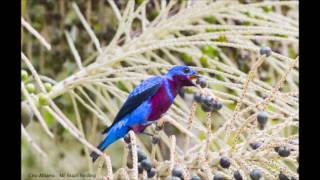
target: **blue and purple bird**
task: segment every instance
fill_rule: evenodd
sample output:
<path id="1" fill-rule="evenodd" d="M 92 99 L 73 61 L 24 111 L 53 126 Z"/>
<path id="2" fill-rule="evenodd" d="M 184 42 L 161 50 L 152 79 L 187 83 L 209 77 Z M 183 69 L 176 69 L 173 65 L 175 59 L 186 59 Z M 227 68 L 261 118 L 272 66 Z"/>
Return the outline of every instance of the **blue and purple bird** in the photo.
<path id="1" fill-rule="evenodd" d="M 173 104 L 174 99 L 183 86 L 194 86 L 193 80 L 199 77 L 196 71 L 187 66 L 174 66 L 165 75 L 152 77 L 144 81 L 133 90 L 129 95 L 126 101 L 116 116 L 111 126 L 110 126 L 103 131 L 106 135 L 102 142 L 96 147 L 100 150 L 103 151 L 111 144 L 117 140 L 124 137 L 131 129 L 136 133 L 142 133 L 146 127 L 158 120 L 169 108 Z M 91 155 L 93 162 L 100 156 L 96 153 L 92 151 Z"/>

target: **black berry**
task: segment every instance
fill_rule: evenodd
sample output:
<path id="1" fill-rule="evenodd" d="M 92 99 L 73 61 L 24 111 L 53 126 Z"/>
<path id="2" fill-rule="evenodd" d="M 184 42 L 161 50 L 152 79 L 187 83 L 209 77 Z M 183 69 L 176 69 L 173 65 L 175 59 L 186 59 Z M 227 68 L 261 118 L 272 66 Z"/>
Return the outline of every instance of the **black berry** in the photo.
<path id="1" fill-rule="evenodd" d="M 140 149 L 138 149 L 137 152 L 138 158 L 138 162 L 140 162 L 146 159 L 147 158 L 144 152 Z"/>
<path id="2" fill-rule="evenodd" d="M 290 149 L 286 148 L 288 147 L 282 146 L 284 147 L 280 147 L 278 151 L 279 156 L 284 157 L 288 157 L 290 154 Z"/>
<path id="3" fill-rule="evenodd" d="M 201 180 L 201 178 L 197 175 L 193 175 L 190 180 Z"/>
<path id="4" fill-rule="evenodd" d="M 155 176 L 156 172 L 155 168 L 151 168 L 148 172 L 147 170 L 147 174 L 148 178 L 151 178 Z"/>
<path id="5" fill-rule="evenodd" d="M 152 168 L 152 164 L 150 160 L 146 159 L 145 158 L 142 162 L 141 160 L 141 165 L 144 170 L 148 171 Z"/>
<path id="6" fill-rule="evenodd" d="M 160 137 L 156 136 L 153 136 L 152 139 L 152 144 L 158 144 L 160 141 Z"/>
<path id="7" fill-rule="evenodd" d="M 270 47 L 262 47 L 260 50 L 260 54 L 262 55 L 266 55 L 268 58 L 270 56 L 272 51 Z"/>
<path id="8" fill-rule="evenodd" d="M 280 147 L 274 147 L 274 149 L 277 153 L 278 152 Z"/>
<path id="9" fill-rule="evenodd" d="M 200 103 L 204 103 L 207 97 L 208 96 L 202 95 L 201 94 L 201 98 Z"/>
<path id="10" fill-rule="evenodd" d="M 199 78 L 196 80 L 196 84 L 200 84 L 198 85 L 202 88 L 205 88 L 207 84 L 206 80 L 203 78 Z"/>
<path id="11" fill-rule="evenodd" d="M 256 143 L 251 143 L 249 144 L 252 149 L 255 150 L 259 148 L 262 144 L 261 142 L 254 142 Z"/>
<path id="12" fill-rule="evenodd" d="M 279 180 L 290 180 L 285 174 L 281 173 L 280 173 L 278 177 L 279 177 Z"/>
<path id="13" fill-rule="evenodd" d="M 213 106 L 212 104 L 213 109 L 218 111 L 219 110 L 223 107 L 223 106 L 222 102 L 218 101 L 213 101 Z"/>
<path id="14" fill-rule="evenodd" d="M 201 103 L 201 99 L 202 101 L 201 97 L 201 93 L 200 92 L 196 92 L 195 94 L 194 92 L 194 100 L 199 103 Z"/>
<path id="15" fill-rule="evenodd" d="M 231 164 L 231 163 L 228 157 L 223 157 L 220 159 L 220 163 L 221 167 L 225 168 L 229 168 Z"/>
<path id="16" fill-rule="evenodd" d="M 177 167 L 173 168 L 172 172 L 172 176 L 179 177 L 179 178 L 183 178 L 183 176 L 182 169 L 180 168 Z"/>
<path id="17" fill-rule="evenodd" d="M 266 112 L 262 111 L 263 112 L 259 112 L 257 116 L 257 120 L 259 124 L 264 125 L 267 123 L 268 118 L 268 114 Z"/>
<path id="18" fill-rule="evenodd" d="M 235 171 L 233 176 L 235 179 L 236 180 L 243 180 L 243 179 L 239 171 Z"/>
<path id="19" fill-rule="evenodd" d="M 262 171 L 258 169 L 253 169 L 250 173 L 250 178 L 253 180 L 259 180 L 262 176 Z"/>
<path id="20" fill-rule="evenodd" d="M 141 163 L 139 163 L 138 166 L 138 172 L 139 174 L 143 173 L 143 169 L 141 165 Z"/>
<path id="21" fill-rule="evenodd" d="M 214 174 L 213 180 L 224 180 L 224 176 L 218 173 L 215 175 Z"/>
<path id="22" fill-rule="evenodd" d="M 209 106 L 213 105 L 213 101 L 214 101 L 212 97 L 210 96 L 206 96 L 203 102 L 204 102 L 204 104 Z"/>
<path id="23" fill-rule="evenodd" d="M 205 104 L 202 104 L 201 107 L 204 112 L 210 112 L 214 109 L 212 107 Z"/>

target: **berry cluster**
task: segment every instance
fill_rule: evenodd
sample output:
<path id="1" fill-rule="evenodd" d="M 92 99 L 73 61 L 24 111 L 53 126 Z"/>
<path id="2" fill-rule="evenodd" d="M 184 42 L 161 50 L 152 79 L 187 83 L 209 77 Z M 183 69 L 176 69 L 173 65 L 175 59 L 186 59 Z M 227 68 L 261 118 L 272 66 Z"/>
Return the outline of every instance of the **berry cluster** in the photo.
<path id="1" fill-rule="evenodd" d="M 209 96 L 202 95 L 201 93 L 197 92 L 194 95 L 194 99 L 196 102 L 201 104 L 201 108 L 206 112 L 212 112 L 217 111 L 221 109 L 223 105 L 220 101 L 213 99 L 213 97 Z"/>
<path id="2" fill-rule="evenodd" d="M 137 149 L 138 165 L 138 173 L 141 174 L 142 174 L 144 170 L 148 172 L 147 173 L 148 178 L 151 178 L 155 176 L 156 174 L 156 170 L 153 166 L 151 161 L 148 159 L 147 158 L 146 154 L 142 151 L 138 145 L 137 144 Z M 131 143 L 129 135 L 127 135 L 124 137 L 124 141 L 128 144 L 129 151 L 131 152 L 132 146 L 131 148 Z"/>
<path id="3" fill-rule="evenodd" d="M 194 95 L 194 99 L 196 102 L 201 104 L 201 107 L 203 111 L 208 112 L 212 112 L 217 111 L 221 109 L 223 105 L 222 102 L 219 101 L 214 99 L 214 98 L 208 95 L 209 96 L 206 96 L 200 93 L 201 92 L 196 92 Z M 201 77 L 197 79 L 196 84 L 198 84 L 201 88 L 205 88 L 207 85 L 207 83 L 205 79 Z"/>

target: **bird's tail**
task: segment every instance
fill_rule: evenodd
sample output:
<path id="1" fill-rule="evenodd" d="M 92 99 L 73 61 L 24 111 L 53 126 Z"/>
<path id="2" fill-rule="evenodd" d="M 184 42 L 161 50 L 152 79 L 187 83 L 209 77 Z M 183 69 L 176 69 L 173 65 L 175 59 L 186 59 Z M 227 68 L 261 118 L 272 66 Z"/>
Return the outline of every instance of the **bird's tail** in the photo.
<path id="1" fill-rule="evenodd" d="M 99 155 L 99 154 L 94 151 L 92 151 L 92 153 L 90 155 L 91 159 L 92 157 L 92 162 L 94 162 L 98 159 Z M 102 141 L 98 146 L 97 148 L 101 151 L 105 150 L 103 149 L 102 148 L 104 141 Z"/>
<path id="2" fill-rule="evenodd" d="M 103 140 L 97 147 L 99 150 L 103 152 L 107 147 L 117 140 L 123 137 L 127 134 L 129 130 L 128 126 L 124 125 L 125 124 L 117 123 L 119 124 L 115 124 L 108 132 L 106 136 Z M 99 156 L 100 155 L 93 151 L 90 155 L 90 158 L 91 156 L 93 162 L 97 161 L 96 160 Z"/>

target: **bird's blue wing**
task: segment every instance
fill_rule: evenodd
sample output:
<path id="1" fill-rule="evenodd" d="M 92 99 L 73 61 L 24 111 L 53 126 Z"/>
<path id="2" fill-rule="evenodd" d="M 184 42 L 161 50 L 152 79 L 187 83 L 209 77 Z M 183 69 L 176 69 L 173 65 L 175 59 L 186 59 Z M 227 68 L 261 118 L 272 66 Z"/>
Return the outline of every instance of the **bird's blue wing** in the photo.
<path id="1" fill-rule="evenodd" d="M 135 109 L 150 97 L 154 95 L 160 87 L 162 83 L 163 78 L 160 76 L 155 76 L 144 81 L 133 90 L 129 95 L 126 101 L 119 111 L 114 120 L 111 126 L 110 126 L 103 131 L 103 133 L 106 133 L 114 124 L 122 119 L 122 118 Z"/>

